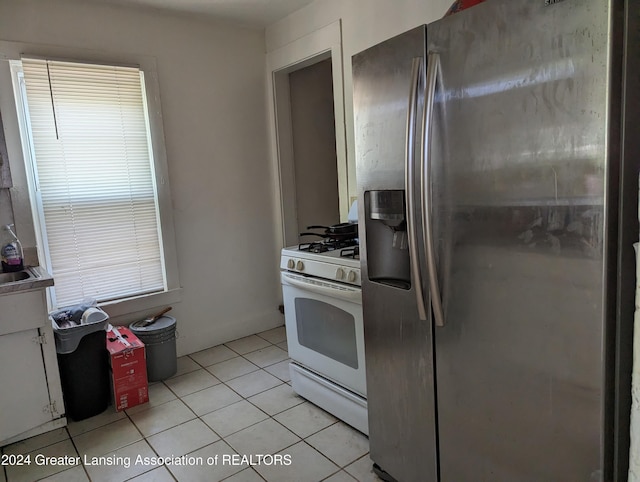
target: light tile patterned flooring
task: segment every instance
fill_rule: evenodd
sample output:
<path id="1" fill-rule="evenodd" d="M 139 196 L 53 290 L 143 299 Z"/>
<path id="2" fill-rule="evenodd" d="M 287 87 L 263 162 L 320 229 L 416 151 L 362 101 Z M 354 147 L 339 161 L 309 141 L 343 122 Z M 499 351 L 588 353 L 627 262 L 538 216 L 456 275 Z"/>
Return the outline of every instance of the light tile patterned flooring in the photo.
<path id="1" fill-rule="evenodd" d="M 150 403 L 117 413 L 111 407 L 103 414 L 2 448 L 3 454 L 31 454 L 32 465 L 0 467 L 0 482 L 48 480 L 69 482 L 82 481 L 216 481 L 242 482 L 265 481 L 317 482 L 378 481 L 372 471 L 367 437 L 295 394 L 289 384 L 288 356 L 284 326 L 178 358 L 178 372 L 173 378 L 149 386 Z M 259 454 L 290 455 L 291 465 L 221 464 L 224 454 L 254 455 Z M 38 465 L 34 463 L 36 455 L 51 457 L 79 457 L 81 461 L 105 455 L 114 465 Z M 138 455 L 145 457 L 191 456 L 202 457 L 203 465 L 135 465 Z M 207 465 L 207 458 L 219 455 L 218 465 Z M 126 467 L 126 459 L 132 464 Z"/>

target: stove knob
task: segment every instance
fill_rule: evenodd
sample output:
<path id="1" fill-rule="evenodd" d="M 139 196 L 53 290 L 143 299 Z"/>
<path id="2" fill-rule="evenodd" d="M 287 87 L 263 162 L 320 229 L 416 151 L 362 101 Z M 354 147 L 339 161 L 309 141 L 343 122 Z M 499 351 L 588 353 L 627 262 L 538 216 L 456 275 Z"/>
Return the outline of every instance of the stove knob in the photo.
<path id="1" fill-rule="evenodd" d="M 293 259 L 289 259 L 287 263 L 287 268 L 290 269 L 294 269 L 295 267 L 295 261 Z"/>
<path id="2" fill-rule="evenodd" d="M 336 279 L 340 280 L 344 278 L 344 274 L 345 274 L 343 269 L 341 268 L 337 268 L 336 273 Z"/>
<path id="3" fill-rule="evenodd" d="M 348 278 L 347 278 L 349 282 L 355 282 L 356 280 L 356 272 L 354 271 L 350 271 L 348 274 Z"/>
<path id="4" fill-rule="evenodd" d="M 302 261 L 297 261 L 296 268 L 296 269 L 300 271 L 304 270 L 304 265 Z"/>

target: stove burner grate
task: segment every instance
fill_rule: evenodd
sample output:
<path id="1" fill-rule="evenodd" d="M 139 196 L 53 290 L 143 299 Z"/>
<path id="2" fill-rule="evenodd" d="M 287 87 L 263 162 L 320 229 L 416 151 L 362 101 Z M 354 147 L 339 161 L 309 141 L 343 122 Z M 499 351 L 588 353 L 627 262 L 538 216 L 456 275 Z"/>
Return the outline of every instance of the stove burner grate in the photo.
<path id="1" fill-rule="evenodd" d="M 340 255 L 341 257 L 348 258 L 359 259 L 359 247 L 357 244 L 356 246 L 350 247 L 345 248 L 341 250 Z"/>
<path id="2" fill-rule="evenodd" d="M 345 248 L 356 247 L 357 249 L 357 243 L 355 239 L 340 240 L 329 238 L 321 241 L 306 243 L 302 243 L 298 245 L 298 251 L 305 251 L 315 253 L 321 253 Z"/>

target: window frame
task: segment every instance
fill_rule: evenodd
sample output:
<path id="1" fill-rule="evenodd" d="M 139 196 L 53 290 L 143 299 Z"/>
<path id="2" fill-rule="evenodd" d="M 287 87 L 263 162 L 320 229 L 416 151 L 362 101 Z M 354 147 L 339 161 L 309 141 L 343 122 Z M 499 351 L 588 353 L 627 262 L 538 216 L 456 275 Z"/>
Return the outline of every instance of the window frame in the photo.
<path id="1" fill-rule="evenodd" d="M 25 120 L 22 102 L 14 92 L 14 88 L 20 88 L 17 70 L 15 61 L 20 61 L 22 57 L 41 58 L 64 61 L 137 67 L 143 72 L 146 112 L 149 127 L 158 210 L 161 237 L 160 241 L 164 262 L 164 273 L 166 280 L 166 290 L 100 303 L 117 323 L 119 318 L 125 319 L 127 314 L 181 301 L 181 294 L 171 196 L 156 62 L 154 57 L 131 54 L 111 54 L 83 49 L 72 49 L 15 42 L 0 41 L 0 57 L 11 62 L 0 62 L 0 90 L 11 93 L 11 103 L 6 97 L 0 98 L 0 104 L 6 124 L 13 124 L 10 129 L 6 127 L 11 173 L 16 173 L 12 195 L 14 222 L 24 246 L 38 246 L 38 258 L 45 267 L 50 267 L 50 261 L 44 256 L 42 230 L 38 224 L 42 213 L 35 212 L 41 204 L 36 199 L 35 176 L 30 159 L 33 147 L 24 134 Z M 48 303 L 51 309 L 51 298 Z"/>

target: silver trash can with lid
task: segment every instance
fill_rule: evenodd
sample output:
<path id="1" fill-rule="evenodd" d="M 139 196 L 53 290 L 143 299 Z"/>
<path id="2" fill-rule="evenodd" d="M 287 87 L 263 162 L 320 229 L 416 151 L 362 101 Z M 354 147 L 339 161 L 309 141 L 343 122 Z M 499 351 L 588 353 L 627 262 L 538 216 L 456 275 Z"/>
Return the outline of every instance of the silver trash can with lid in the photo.
<path id="1" fill-rule="evenodd" d="M 149 324 L 148 320 L 142 320 L 132 323 L 129 327 L 133 334 L 137 337 L 145 344 L 146 350 L 147 375 L 149 382 L 160 381 L 173 376 L 177 371 L 176 336 L 176 331 L 177 323 L 175 318 L 170 316 L 164 315 Z"/>

